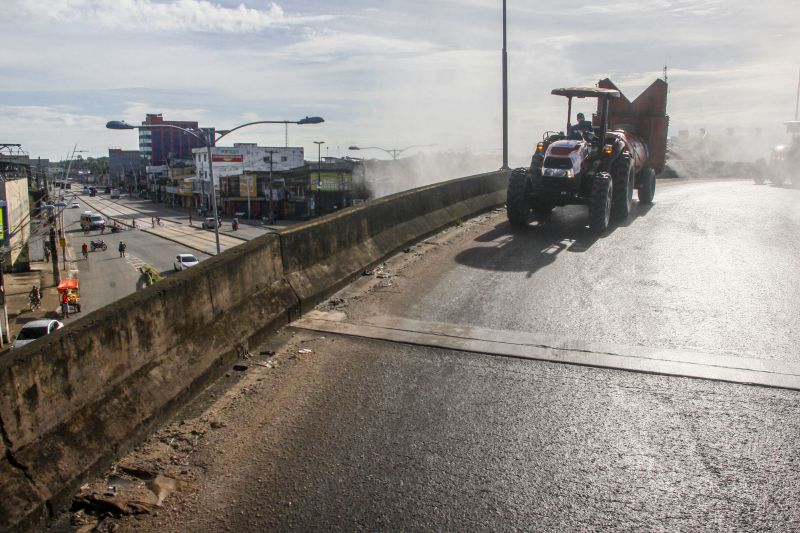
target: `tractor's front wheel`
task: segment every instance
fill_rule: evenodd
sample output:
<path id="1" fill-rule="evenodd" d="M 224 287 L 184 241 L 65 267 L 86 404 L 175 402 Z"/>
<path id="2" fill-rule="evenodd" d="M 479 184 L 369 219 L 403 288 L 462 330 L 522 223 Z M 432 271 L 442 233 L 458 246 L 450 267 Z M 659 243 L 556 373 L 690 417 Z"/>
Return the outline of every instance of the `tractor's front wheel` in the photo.
<path id="1" fill-rule="evenodd" d="M 623 153 L 612 166 L 611 170 L 611 174 L 613 182 L 613 199 L 612 208 L 614 217 L 621 220 L 629 216 L 632 206 L 632 197 L 635 184 L 634 179 L 634 175 L 630 159 L 627 153 Z"/>
<path id="2" fill-rule="evenodd" d="M 527 174 L 528 170 L 524 168 L 520 168 L 513 171 L 509 180 L 507 191 L 507 216 L 511 225 L 522 227 L 528 224 L 530 217 L 531 206 L 528 198 L 529 188 L 529 183 Z"/>
<path id="3" fill-rule="evenodd" d="M 600 173 L 593 178 L 589 208 L 589 226 L 592 231 L 599 234 L 605 232 L 608 228 L 611 216 L 612 202 L 614 188 L 610 174 L 605 173 Z"/>
<path id="4" fill-rule="evenodd" d="M 654 170 L 648 167 L 642 170 L 640 176 L 640 182 L 637 195 L 640 203 L 645 204 L 651 204 L 653 201 L 656 185 L 656 175 Z"/>

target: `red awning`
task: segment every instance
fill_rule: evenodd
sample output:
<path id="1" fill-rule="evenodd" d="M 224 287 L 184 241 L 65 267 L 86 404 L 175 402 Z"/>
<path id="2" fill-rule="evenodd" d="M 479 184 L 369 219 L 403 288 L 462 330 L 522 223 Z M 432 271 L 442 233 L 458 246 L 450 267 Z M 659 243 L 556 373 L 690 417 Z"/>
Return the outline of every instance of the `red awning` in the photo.
<path id="1" fill-rule="evenodd" d="M 73 290 L 79 290 L 79 279 L 75 278 L 69 279 L 64 279 L 59 282 L 57 288 L 58 291 Z"/>

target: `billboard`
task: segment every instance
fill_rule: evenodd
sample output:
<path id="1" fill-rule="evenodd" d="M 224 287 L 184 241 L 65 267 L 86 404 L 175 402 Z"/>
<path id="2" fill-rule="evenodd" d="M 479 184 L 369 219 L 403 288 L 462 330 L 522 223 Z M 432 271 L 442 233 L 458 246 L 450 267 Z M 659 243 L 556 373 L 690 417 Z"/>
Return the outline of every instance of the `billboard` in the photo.
<path id="1" fill-rule="evenodd" d="M 242 175 L 239 180 L 239 184 L 240 194 L 241 197 L 257 197 L 256 184 L 256 180 L 255 176 L 251 175 Z"/>

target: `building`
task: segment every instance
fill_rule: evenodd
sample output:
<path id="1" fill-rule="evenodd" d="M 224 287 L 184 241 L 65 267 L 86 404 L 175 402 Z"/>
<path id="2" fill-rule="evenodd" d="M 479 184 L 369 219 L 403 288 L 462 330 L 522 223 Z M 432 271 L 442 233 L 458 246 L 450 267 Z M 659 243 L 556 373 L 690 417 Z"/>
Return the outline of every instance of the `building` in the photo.
<path id="1" fill-rule="evenodd" d="M 29 193 L 30 159 L 18 144 L 0 144 L 0 242 L 2 242 L 2 267 L 4 271 L 29 269 L 28 244 L 30 237 L 30 206 Z"/>
<path id="2" fill-rule="evenodd" d="M 192 149 L 205 146 L 203 142 L 192 135 L 185 133 L 173 128 L 156 128 L 145 128 L 139 130 L 139 149 L 146 165 L 155 166 L 164 165 L 170 159 L 192 159 Z M 166 125 L 202 131 L 203 136 L 210 134 L 212 139 L 215 133 L 213 128 L 200 129 L 197 121 L 170 121 L 164 120 L 162 114 L 147 114 L 145 120 L 140 125 L 145 126 L 159 126 Z"/>
<path id="3" fill-rule="evenodd" d="M 286 186 L 285 178 L 294 169 L 303 167 L 304 148 L 300 147 L 260 147 L 254 143 L 237 143 L 232 147 L 212 147 L 213 171 L 218 200 L 218 210 L 223 214 L 230 216 L 261 218 L 268 217 L 271 209 L 274 218 L 282 218 L 289 215 L 288 208 L 289 196 Z M 199 192 L 196 205 L 208 209 L 211 204 L 207 148 L 193 149 L 197 180 L 194 191 Z"/>
<path id="4" fill-rule="evenodd" d="M 139 150 L 108 149 L 108 168 L 110 183 L 111 187 L 121 187 L 129 191 L 136 191 L 140 189 L 139 185 L 145 176 L 145 167 Z"/>
<path id="5" fill-rule="evenodd" d="M 194 197 L 194 184 L 197 180 L 195 173 L 194 161 L 190 160 L 170 160 L 167 166 L 167 174 L 163 197 L 165 202 L 174 208 L 177 207 L 192 208 L 197 207 Z"/>

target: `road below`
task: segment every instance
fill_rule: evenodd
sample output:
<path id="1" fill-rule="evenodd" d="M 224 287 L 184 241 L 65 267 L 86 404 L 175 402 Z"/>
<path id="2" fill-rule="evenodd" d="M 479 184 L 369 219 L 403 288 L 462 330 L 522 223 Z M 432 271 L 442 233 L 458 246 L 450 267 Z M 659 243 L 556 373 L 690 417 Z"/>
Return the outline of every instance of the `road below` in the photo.
<path id="1" fill-rule="evenodd" d="M 525 359 L 489 353 L 318 332 L 299 322 L 260 348 L 241 370 L 230 373 L 118 465 L 133 472 L 149 471 L 178 479 L 178 489 L 154 515 L 119 519 L 120 531 L 393 530 L 665 530 L 669 531 L 796 530 L 800 527 L 800 394 L 792 390 Z M 598 240 L 587 231 L 584 208 L 559 208 L 546 222 L 516 231 L 508 226 L 503 210 L 485 214 L 423 241 L 345 289 L 318 309 L 350 325 L 427 323 L 469 336 L 472 327 L 511 343 L 515 334 L 558 340 L 575 350 L 579 343 L 610 343 L 633 350 L 689 350 L 698 361 L 742 358 L 788 368 L 798 364 L 800 300 L 796 283 L 800 242 L 800 191 L 736 181 L 660 182 L 654 206 L 636 206 L 632 217 Z M 102 491 L 112 482 L 105 478 L 93 485 Z"/>

